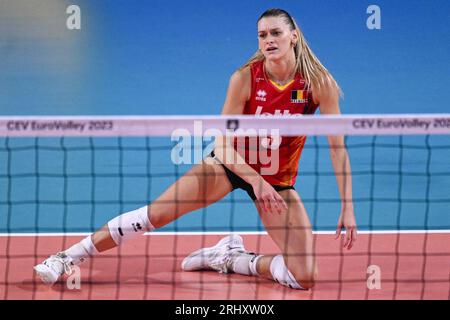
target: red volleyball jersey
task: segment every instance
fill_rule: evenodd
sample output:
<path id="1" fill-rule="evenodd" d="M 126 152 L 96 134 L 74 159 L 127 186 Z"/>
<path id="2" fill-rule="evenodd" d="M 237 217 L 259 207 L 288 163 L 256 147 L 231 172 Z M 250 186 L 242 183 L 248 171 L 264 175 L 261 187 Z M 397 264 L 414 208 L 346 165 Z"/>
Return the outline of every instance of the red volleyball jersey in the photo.
<path id="1" fill-rule="evenodd" d="M 306 140 L 306 136 L 287 136 L 281 137 L 276 134 L 276 127 L 274 130 L 255 138 L 235 139 L 235 148 L 248 164 L 260 174 L 268 182 L 273 185 L 290 186 L 295 184 L 298 168 L 299 159 Z M 301 116 L 305 114 L 314 114 L 318 107 L 313 101 L 311 91 L 306 89 L 306 82 L 302 79 L 300 74 L 296 74 L 294 80 L 283 87 L 278 86 L 270 80 L 266 74 L 263 61 L 258 61 L 250 65 L 251 73 L 251 95 L 244 108 L 243 114 L 267 116 L 277 115 L 286 116 Z"/>

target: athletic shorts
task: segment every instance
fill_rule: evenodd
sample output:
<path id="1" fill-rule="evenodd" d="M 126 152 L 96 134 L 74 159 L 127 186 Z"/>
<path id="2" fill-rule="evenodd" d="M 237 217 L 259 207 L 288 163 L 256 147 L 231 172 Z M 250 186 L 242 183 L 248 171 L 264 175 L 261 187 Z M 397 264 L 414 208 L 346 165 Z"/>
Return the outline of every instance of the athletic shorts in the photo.
<path id="1" fill-rule="evenodd" d="M 254 201 L 257 199 L 256 197 L 252 186 L 225 166 L 226 165 L 221 164 L 226 174 L 228 179 L 232 186 L 233 190 L 237 189 L 241 189 L 245 191 L 246 191 L 250 198 Z M 295 190 L 294 186 L 288 186 L 272 185 L 273 188 L 278 192 L 285 190 L 289 190 L 290 189 Z M 212 151 L 210 155 L 213 158 L 220 162 L 215 156 L 214 151 Z"/>

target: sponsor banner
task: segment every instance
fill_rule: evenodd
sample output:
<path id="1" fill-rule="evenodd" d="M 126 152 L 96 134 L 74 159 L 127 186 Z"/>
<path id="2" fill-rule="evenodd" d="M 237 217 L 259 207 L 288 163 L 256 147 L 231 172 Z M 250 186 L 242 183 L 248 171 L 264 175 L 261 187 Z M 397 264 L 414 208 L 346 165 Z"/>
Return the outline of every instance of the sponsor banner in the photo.
<path id="1" fill-rule="evenodd" d="M 346 115 L 334 116 L 322 115 L 295 117 L 286 117 L 282 115 L 240 116 L 173 116 L 77 117 L 0 117 L 0 137 L 11 136 L 143 136 L 151 135 L 158 136 L 170 136 L 176 130 L 184 130 L 188 135 L 201 136 L 206 134 L 231 133 L 243 136 L 247 136 L 252 132 L 275 129 L 279 130 L 280 135 L 292 136 L 307 135 L 388 135 L 411 134 L 450 134 L 450 114 L 436 115 Z"/>

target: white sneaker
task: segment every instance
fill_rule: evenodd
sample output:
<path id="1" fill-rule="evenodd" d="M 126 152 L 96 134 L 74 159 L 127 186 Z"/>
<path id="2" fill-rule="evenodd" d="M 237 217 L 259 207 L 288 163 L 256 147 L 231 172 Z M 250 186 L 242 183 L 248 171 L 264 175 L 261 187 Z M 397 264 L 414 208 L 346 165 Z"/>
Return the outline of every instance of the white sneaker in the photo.
<path id="1" fill-rule="evenodd" d="M 72 266 L 72 259 L 63 252 L 60 252 L 55 255 L 53 255 L 48 258 L 41 263 L 37 265 L 33 268 L 41 279 L 45 284 L 53 285 L 59 278 L 63 273 L 70 275 L 72 272 L 71 264 Z"/>
<path id="2" fill-rule="evenodd" d="M 232 263 L 233 257 L 237 254 L 246 252 L 243 243 L 242 237 L 238 235 L 231 235 L 222 239 L 214 246 L 200 249 L 193 252 L 185 258 L 181 264 L 182 270 L 186 271 L 209 270 L 215 270 L 221 273 L 228 273 L 233 272 L 232 267 Z"/>

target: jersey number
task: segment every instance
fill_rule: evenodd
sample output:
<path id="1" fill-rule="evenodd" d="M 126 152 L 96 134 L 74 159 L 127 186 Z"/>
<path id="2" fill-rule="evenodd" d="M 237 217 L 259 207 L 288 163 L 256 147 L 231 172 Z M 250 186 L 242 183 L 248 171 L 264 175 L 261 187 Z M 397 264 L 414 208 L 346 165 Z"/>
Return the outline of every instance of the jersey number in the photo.
<path id="1" fill-rule="evenodd" d="M 261 138 L 261 142 L 260 142 L 262 147 L 268 149 L 274 150 L 278 149 L 281 144 L 282 138 L 281 136 L 269 136 L 267 137 Z"/>

